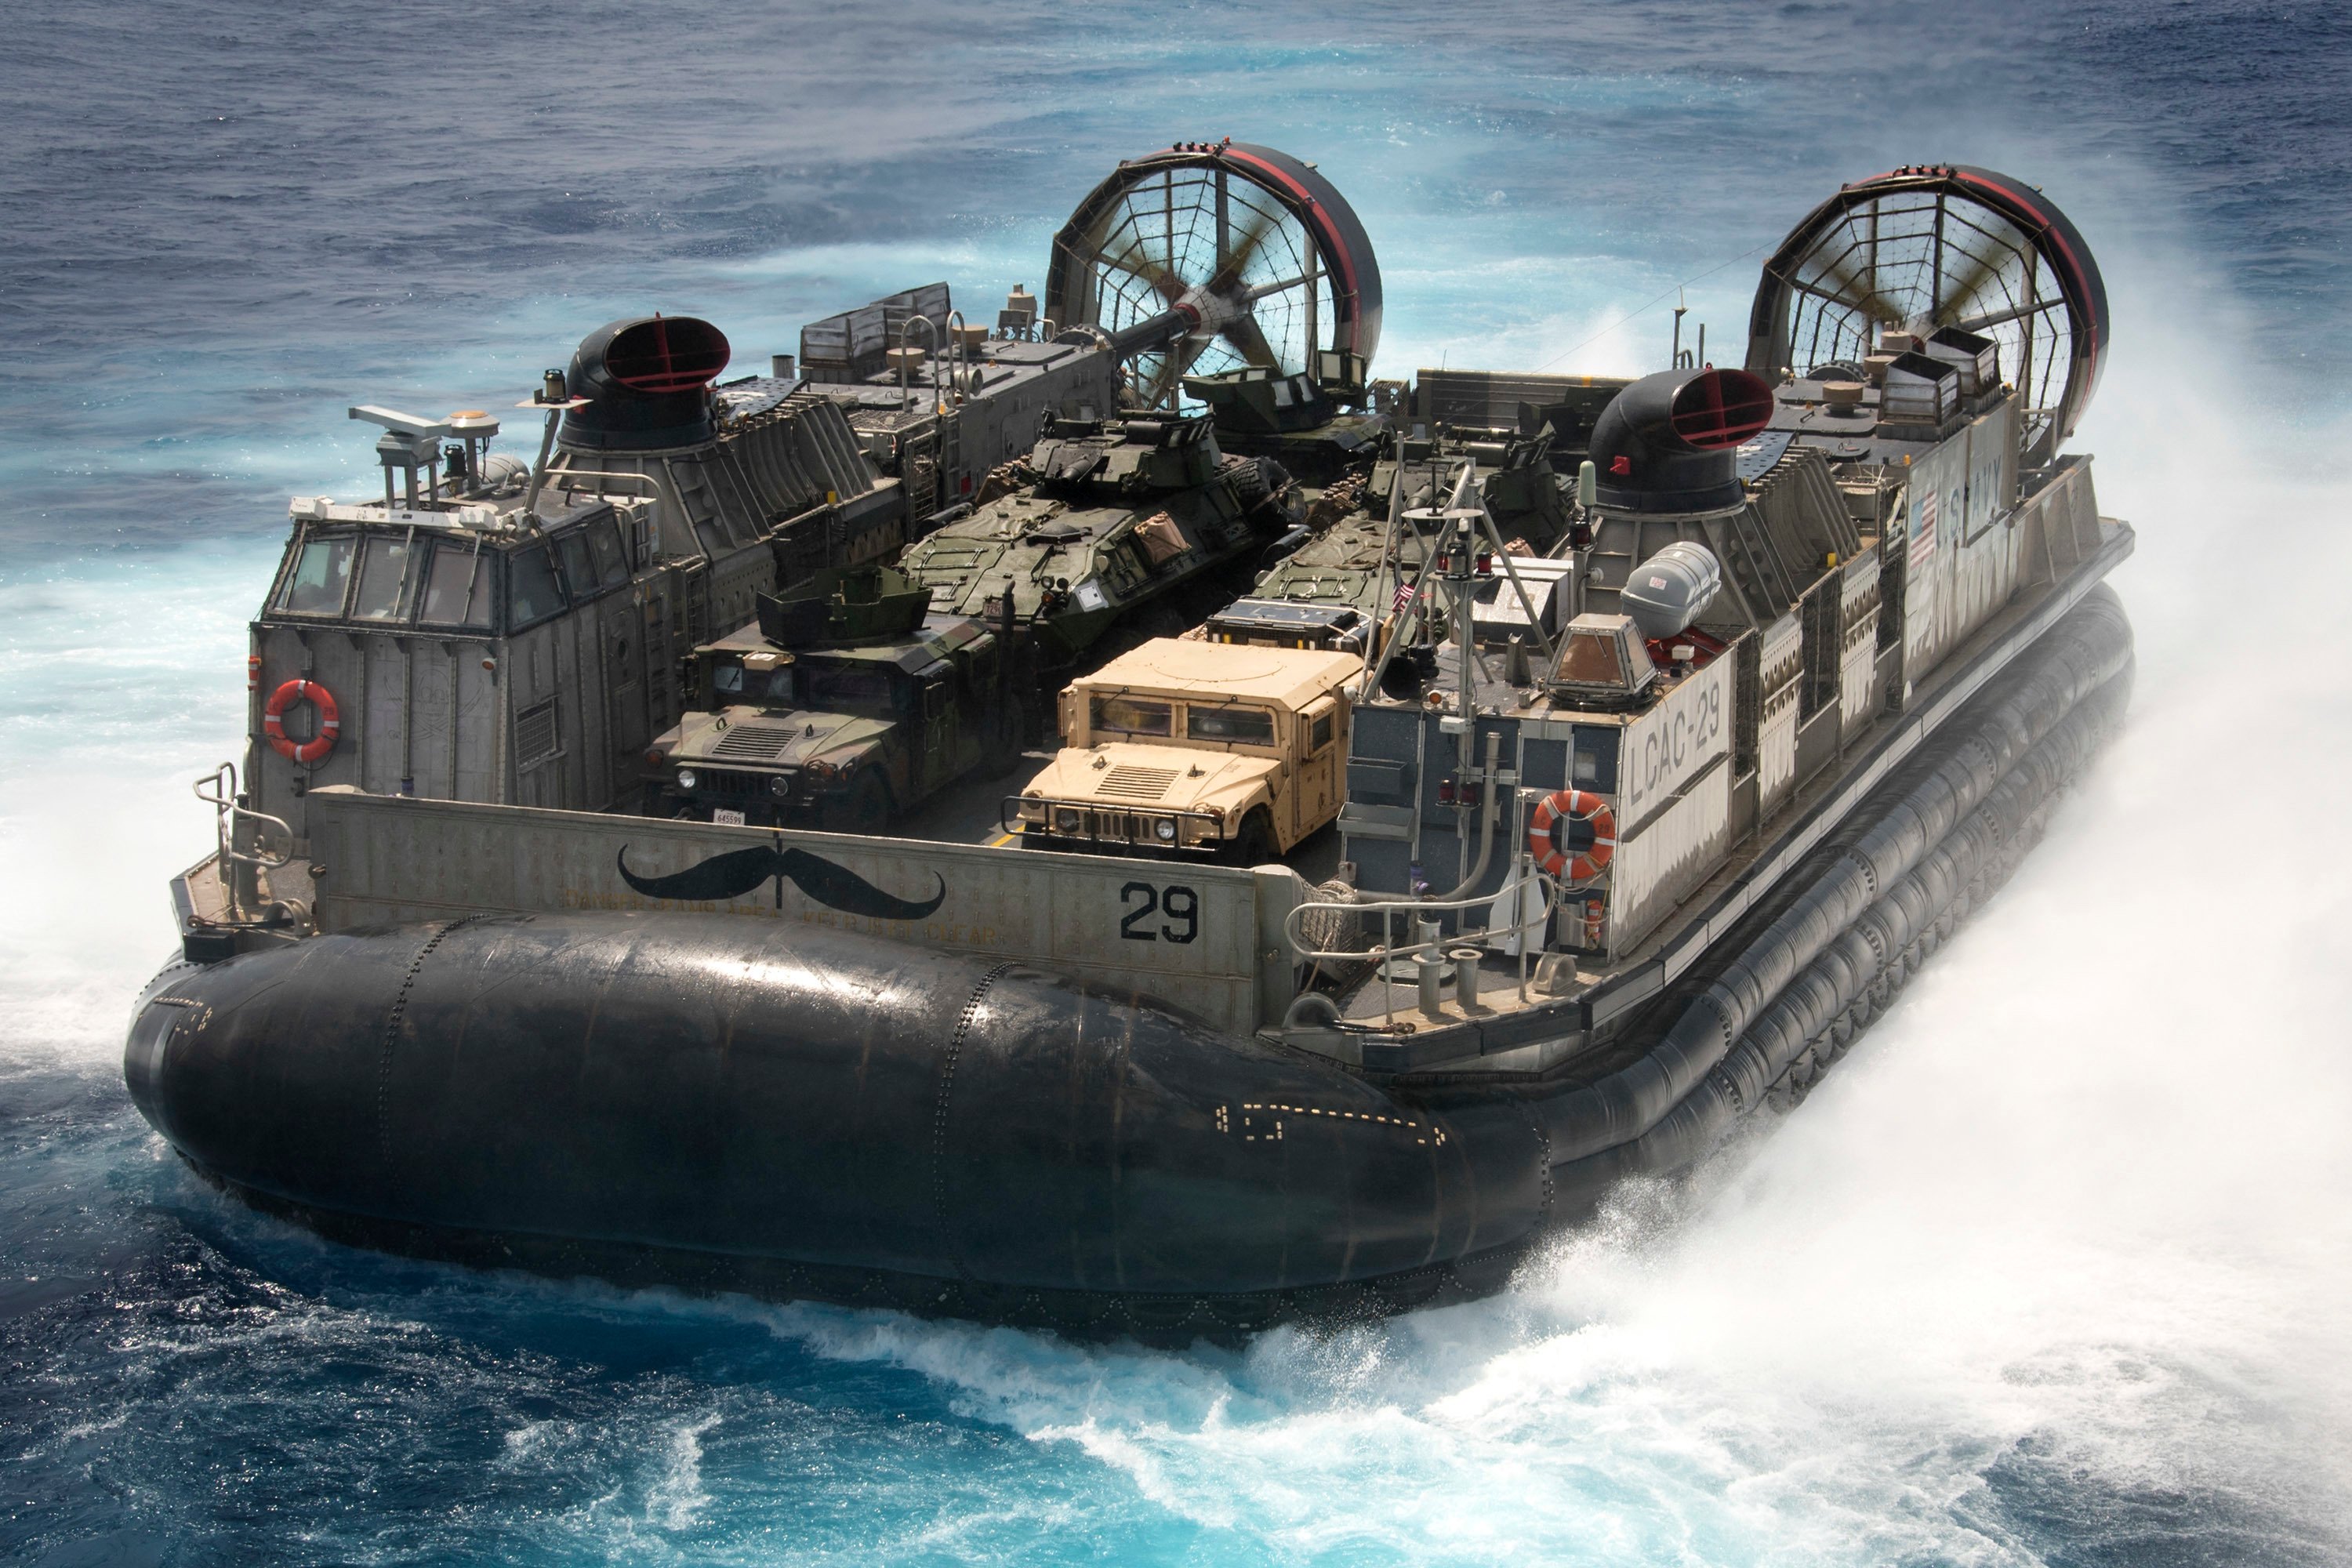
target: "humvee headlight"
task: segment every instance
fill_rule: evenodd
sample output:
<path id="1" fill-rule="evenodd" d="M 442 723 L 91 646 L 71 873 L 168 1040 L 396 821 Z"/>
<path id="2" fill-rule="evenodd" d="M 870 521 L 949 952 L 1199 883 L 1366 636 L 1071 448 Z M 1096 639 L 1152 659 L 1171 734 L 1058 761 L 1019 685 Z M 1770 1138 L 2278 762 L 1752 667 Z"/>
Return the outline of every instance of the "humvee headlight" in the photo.
<path id="1" fill-rule="evenodd" d="M 778 774 L 771 776 L 768 786 L 772 795 L 781 798 L 790 795 L 792 789 L 792 781 L 789 775 Z"/>
<path id="2" fill-rule="evenodd" d="M 1076 834 L 1081 830 L 1082 823 L 1081 814 L 1075 808 L 1063 807 L 1055 812 L 1055 826 L 1057 831 L 1068 834 Z"/>
<path id="3" fill-rule="evenodd" d="M 690 792 L 695 789 L 698 782 L 698 775 L 692 768 L 680 768 L 676 775 L 677 786 L 682 790 Z"/>
<path id="4" fill-rule="evenodd" d="M 1178 832 L 1177 824 L 1173 818 L 1161 817 L 1154 822 L 1153 831 L 1156 838 L 1161 842 L 1172 844 L 1176 840 Z"/>

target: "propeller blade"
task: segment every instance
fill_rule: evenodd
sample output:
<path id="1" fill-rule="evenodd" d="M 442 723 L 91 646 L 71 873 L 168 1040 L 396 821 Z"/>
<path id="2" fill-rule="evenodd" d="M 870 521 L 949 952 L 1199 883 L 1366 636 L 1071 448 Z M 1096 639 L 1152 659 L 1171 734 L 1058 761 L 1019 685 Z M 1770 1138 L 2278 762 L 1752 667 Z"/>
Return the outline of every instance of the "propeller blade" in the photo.
<path id="1" fill-rule="evenodd" d="M 1253 364 L 1279 372 L 1283 366 L 1254 317 L 1243 314 L 1219 327 L 1218 335 Z"/>
<path id="2" fill-rule="evenodd" d="M 1162 353 L 1160 367 L 1151 380 L 1151 393 L 1146 406 L 1157 406 L 1171 400 L 1181 385 L 1181 379 L 1214 339 L 1207 336 L 1188 335 Z"/>
<path id="3" fill-rule="evenodd" d="M 1987 282 L 1999 275 L 2007 261 L 2017 258 L 2012 255 L 2004 254 L 1996 247 L 1989 247 L 1989 255 L 1970 258 L 1974 265 L 1939 300 L 1931 319 L 1934 326 L 1953 325 L 1960 311 L 1973 304 L 1978 292 Z"/>
<path id="4" fill-rule="evenodd" d="M 1881 326 L 1904 327 L 1906 318 L 1874 285 L 1842 268 L 1841 264 L 1823 262 L 1820 271 L 1821 279 L 1835 286 L 1835 293 L 1827 293 L 1817 285 L 1801 285 L 1837 304 L 1869 316 Z"/>
<path id="5" fill-rule="evenodd" d="M 1140 237 L 1133 237 L 1118 253 L 1097 252 L 1102 264 L 1143 279 L 1171 305 L 1181 300 L 1186 292 L 1183 283 L 1160 262 L 1142 252 Z"/>
<path id="6" fill-rule="evenodd" d="M 1211 292 L 1224 293 L 1234 288 L 1278 223 L 1279 214 L 1271 210 L 1255 211 L 1237 235 L 1227 254 L 1207 285 Z"/>

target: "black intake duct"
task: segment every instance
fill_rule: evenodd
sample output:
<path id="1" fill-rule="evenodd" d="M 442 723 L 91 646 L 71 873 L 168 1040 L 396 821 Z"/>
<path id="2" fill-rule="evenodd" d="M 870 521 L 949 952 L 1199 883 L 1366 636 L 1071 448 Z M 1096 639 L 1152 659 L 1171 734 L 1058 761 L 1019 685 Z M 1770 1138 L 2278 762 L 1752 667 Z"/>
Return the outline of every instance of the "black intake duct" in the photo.
<path id="1" fill-rule="evenodd" d="M 1708 368 L 1671 370 L 1644 377 L 1621 391 L 1595 422 L 1590 451 L 1597 470 L 1599 502 L 1604 507 L 1640 512 L 1693 512 L 1737 506 L 1742 501 L 1735 449 L 1765 427 L 1775 411 L 1774 393 L 1762 378 L 1741 370 Z"/>
<path id="2" fill-rule="evenodd" d="M 698 445 L 715 437 L 706 389 L 725 368 L 732 351 L 718 328 L 695 317 L 653 317 L 615 321 L 590 334 L 579 346 L 565 374 L 569 394 L 587 402 L 565 415 L 561 438 L 565 447 L 579 450 L 652 450 Z"/>

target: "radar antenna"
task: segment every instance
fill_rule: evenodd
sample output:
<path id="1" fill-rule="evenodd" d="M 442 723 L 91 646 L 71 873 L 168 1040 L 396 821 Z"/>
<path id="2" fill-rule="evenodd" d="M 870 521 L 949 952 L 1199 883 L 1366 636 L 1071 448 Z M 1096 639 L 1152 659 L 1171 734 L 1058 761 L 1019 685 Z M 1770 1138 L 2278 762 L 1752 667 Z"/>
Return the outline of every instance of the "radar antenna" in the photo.
<path id="1" fill-rule="evenodd" d="M 1315 167 L 1274 149 L 1226 142 L 1181 144 L 1124 163 L 1083 201 L 1054 241 L 1045 312 L 1064 329 L 1092 327 L 1126 353 L 1130 396 L 1140 406 L 1175 407 L 1186 376 L 1255 367 L 1280 378 L 1304 373 L 1336 391 L 1359 390 L 1379 338 L 1383 295 L 1372 247 L 1352 209 Z"/>
<path id="2" fill-rule="evenodd" d="M 1906 167 L 1846 185 L 1798 225 L 1765 265 L 1751 316 L 1747 369 L 1768 377 L 1834 366 L 1837 378 L 1855 378 L 1883 329 L 1928 335 L 1948 328 L 1991 339 L 1999 347 L 2001 372 L 2021 401 L 2021 454 L 2029 466 L 2047 463 L 2089 405 L 2109 348 L 2109 310 L 2103 280 L 2089 249 L 2067 217 L 2040 192 L 2007 175 L 1960 164 Z"/>

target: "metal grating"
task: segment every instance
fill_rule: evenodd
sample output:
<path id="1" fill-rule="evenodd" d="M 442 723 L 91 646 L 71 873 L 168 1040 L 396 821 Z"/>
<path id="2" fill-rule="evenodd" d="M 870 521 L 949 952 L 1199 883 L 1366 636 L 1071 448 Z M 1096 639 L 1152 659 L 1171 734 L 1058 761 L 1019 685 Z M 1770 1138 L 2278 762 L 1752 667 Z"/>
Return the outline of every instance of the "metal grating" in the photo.
<path id="1" fill-rule="evenodd" d="M 560 754 L 562 749 L 555 698 L 551 698 L 518 712 L 515 722 L 515 746 L 518 770 L 527 771 Z"/>
<path id="2" fill-rule="evenodd" d="M 1135 765 L 1118 765 L 1108 771 L 1096 792 L 1098 796 L 1137 801 L 1156 801 L 1161 799 L 1177 776 L 1177 770 L 1148 768 Z"/>
<path id="3" fill-rule="evenodd" d="M 731 726 L 712 749 L 714 757 L 740 760 L 773 761 L 789 746 L 798 731 L 791 727 L 743 722 Z"/>

